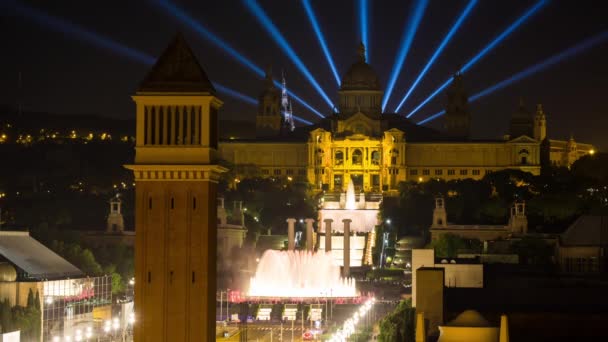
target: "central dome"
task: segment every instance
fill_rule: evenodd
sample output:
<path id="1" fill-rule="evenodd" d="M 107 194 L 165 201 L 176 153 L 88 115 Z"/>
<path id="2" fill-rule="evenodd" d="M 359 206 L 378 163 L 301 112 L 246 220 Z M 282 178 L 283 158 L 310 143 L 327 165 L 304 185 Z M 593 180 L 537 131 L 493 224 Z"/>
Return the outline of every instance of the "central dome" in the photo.
<path id="1" fill-rule="evenodd" d="M 360 43 L 359 50 L 359 60 L 350 67 L 342 79 L 341 90 L 380 90 L 380 83 L 377 74 L 370 65 L 366 63 L 365 54 L 365 46 Z"/>

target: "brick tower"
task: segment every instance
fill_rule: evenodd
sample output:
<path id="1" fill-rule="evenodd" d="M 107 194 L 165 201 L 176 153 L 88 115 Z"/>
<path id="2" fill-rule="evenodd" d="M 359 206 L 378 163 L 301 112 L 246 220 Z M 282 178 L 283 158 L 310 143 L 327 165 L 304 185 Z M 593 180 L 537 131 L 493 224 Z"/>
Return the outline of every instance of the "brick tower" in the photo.
<path id="1" fill-rule="evenodd" d="M 136 184 L 135 217 L 136 236 L 135 255 L 135 293 L 136 323 L 134 329 L 134 341 L 215 341 L 215 329 L 217 201 L 217 179 L 225 169 L 217 165 L 218 123 L 218 111 L 222 103 L 215 95 L 216 91 L 183 37 L 178 34 L 151 69 L 133 97 L 136 104 L 136 145 L 135 164 L 125 166 L 133 171 Z"/>

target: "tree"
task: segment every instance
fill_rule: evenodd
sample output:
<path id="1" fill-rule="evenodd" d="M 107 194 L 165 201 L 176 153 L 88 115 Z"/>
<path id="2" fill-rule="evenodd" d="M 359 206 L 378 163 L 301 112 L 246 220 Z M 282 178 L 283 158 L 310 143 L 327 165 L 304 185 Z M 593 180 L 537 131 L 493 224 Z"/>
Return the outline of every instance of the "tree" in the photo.
<path id="1" fill-rule="evenodd" d="M 116 266 L 112 264 L 110 264 L 104 268 L 103 273 L 111 275 L 112 283 L 112 294 L 116 294 L 122 292 L 124 289 L 124 284 L 123 284 L 121 275 L 116 272 Z"/>
<path id="2" fill-rule="evenodd" d="M 434 249 L 436 257 L 445 258 L 456 258 L 458 251 L 466 248 L 466 245 L 462 238 L 452 234 L 442 234 L 438 239 L 431 241 L 431 247 Z"/>
<path id="3" fill-rule="evenodd" d="M 13 331 L 12 318 L 11 307 L 8 298 L 5 299 L 1 301 L 0 302 L 0 332 L 5 333 Z"/>
<path id="4" fill-rule="evenodd" d="M 38 311 L 39 310 L 41 309 L 40 304 L 41 304 L 39 292 L 40 291 L 36 291 L 35 300 L 34 298 L 35 303 L 35 307 Z"/>
<path id="5" fill-rule="evenodd" d="M 35 300 L 33 292 L 31 288 L 30 288 L 28 292 L 27 303 L 27 308 L 34 308 L 35 306 Z"/>
<path id="6" fill-rule="evenodd" d="M 415 342 L 415 319 L 416 313 L 415 308 L 411 308 L 411 300 L 406 300 L 400 302 L 392 313 L 389 314 L 380 321 L 380 333 L 378 337 L 380 342 L 391 342 L 396 341 Z"/>
<path id="7" fill-rule="evenodd" d="M 552 263 L 552 257 L 554 254 L 553 247 L 544 240 L 540 238 L 528 237 L 524 237 L 519 240 L 514 241 L 511 245 L 512 251 L 518 255 L 522 264 L 528 264 L 547 265 Z"/>

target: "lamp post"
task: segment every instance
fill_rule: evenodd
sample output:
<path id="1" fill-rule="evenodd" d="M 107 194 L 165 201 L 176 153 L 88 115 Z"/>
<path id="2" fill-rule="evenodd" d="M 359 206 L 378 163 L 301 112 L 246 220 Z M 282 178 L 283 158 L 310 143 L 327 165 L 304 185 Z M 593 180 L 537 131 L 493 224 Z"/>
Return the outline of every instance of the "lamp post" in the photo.
<path id="1" fill-rule="evenodd" d="M 222 316 L 223 318 L 223 291 L 220 290 L 220 315 L 219 320 L 222 321 L 223 321 Z"/>
<path id="2" fill-rule="evenodd" d="M 227 319 L 225 320 L 229 321 L 230 320 L 229 305 L 229 293 L 230 289 L 228 287 L 226 290 L 226 309 Z"/>

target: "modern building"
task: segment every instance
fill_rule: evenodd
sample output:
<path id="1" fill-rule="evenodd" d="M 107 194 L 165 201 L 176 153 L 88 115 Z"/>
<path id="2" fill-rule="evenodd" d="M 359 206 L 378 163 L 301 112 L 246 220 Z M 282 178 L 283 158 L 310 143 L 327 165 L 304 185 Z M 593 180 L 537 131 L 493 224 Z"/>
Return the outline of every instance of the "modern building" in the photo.
<path id="1" fill-rule="evenodd" d="M 417 288 L 418 284 L 417 279 L 418 270 L 422 268 L 427 268 L 442 269 L 442 276 L 444 280 L 444 286 L 452 288 L 484 288 L 484 266 L 477 261 L 469 259 L 457 259 L 453 258 L 439 259 L 435 258 L 435 254 L 433 249 L 413 249 L 412 254 L 412 306 L 416 307 L 417 303 Z"/>
<path id="2" fill-rule="evenodd" d="M 547 116 L 540 104 L 534 114 L 528 112 L 522 102 L 511 118 L 509 130 L 500 140 L 473 140 L 470 135 L 471 115 L 462 75 L 457 73 L 447 92 L 447 100 L 444 132 L 414 124 L 402 115 L 383 112 L 381 106 L 383 91 L 379 77 L 365 59 L 365 47 L 360 45 L 357 60 L 343 76 L 338 96 L 336 112 L 328 113 L 325 118 L 312 125 L 297 128 L 293 131 L 284 129 L 281 118 L 281 97 L 273 85 L 272 75 L 266 74 L 264 90 L 260 95 L 257 116 L 257 137 L 230 132 L 231 127 L 226 127 L 225 140 L 220 143 L 219 148 L 222 158 L 234 166 L 237 179 L 254 175 L 270 177 L 289 177 L 307 182 L 316 190 L 341 191 L 353 179 L 356 191 L 391 193 L 401 181 L 425 181 L 432 178 L 450 180 L 469 178 L 480 179 L 487 173 L 507 169 L 516 169 L 538 175 L 543 163 L 569 167 L 580 156 L 595 153 L 594 147 L 588 144 L 548 139 Z"/>
<path id="3" fill-rule="evenodd" d="M 590 274 L 599 274 L 606 271 L 608 260 L 607 250 L 608 246 L 608 216 L 603 216 L 583 215 L 576 220 L 565 232 L 561 234 L 558 240 L 556 248 L 557 260 L 561 271 L 569 273 Z"/>
<path id="4" fill-rule="evenodd" d="M 179 33 L 159 58 L 138 88 L 133 98 L 136 104 L 136 143 L 134 164 L 125 166 L 133 172 L 136 184 L 135 215 L 136 240 L 135 245 L 135 314 L 138 323 L 134 329 L 134 341 L 215 341 L 217 226 L 217 184 L 220 174 L 227 170 L 217 165 L 219 157 L 218 144 L 218 114 L 223 102 L 215 96 L 216 91 L 185 39 Z"/>
<path id="5" fill-rule="evenodd" d="M 111 311 L 112 295 L 112 285 L 111 276 L 89 277 L 73 265 L 34 239 L 25 231 L 0 231 L 0 300 L 8 300 L 10 306 L 17 306 L 26 307 L 30 290 L 39 300 L 38 304 L 41 312 L 41 341 L 51 341 L 54 336 L 67 336 L 74 337 L 77 331 L 95 327 L 95 312 L 106 309 Z"/>

